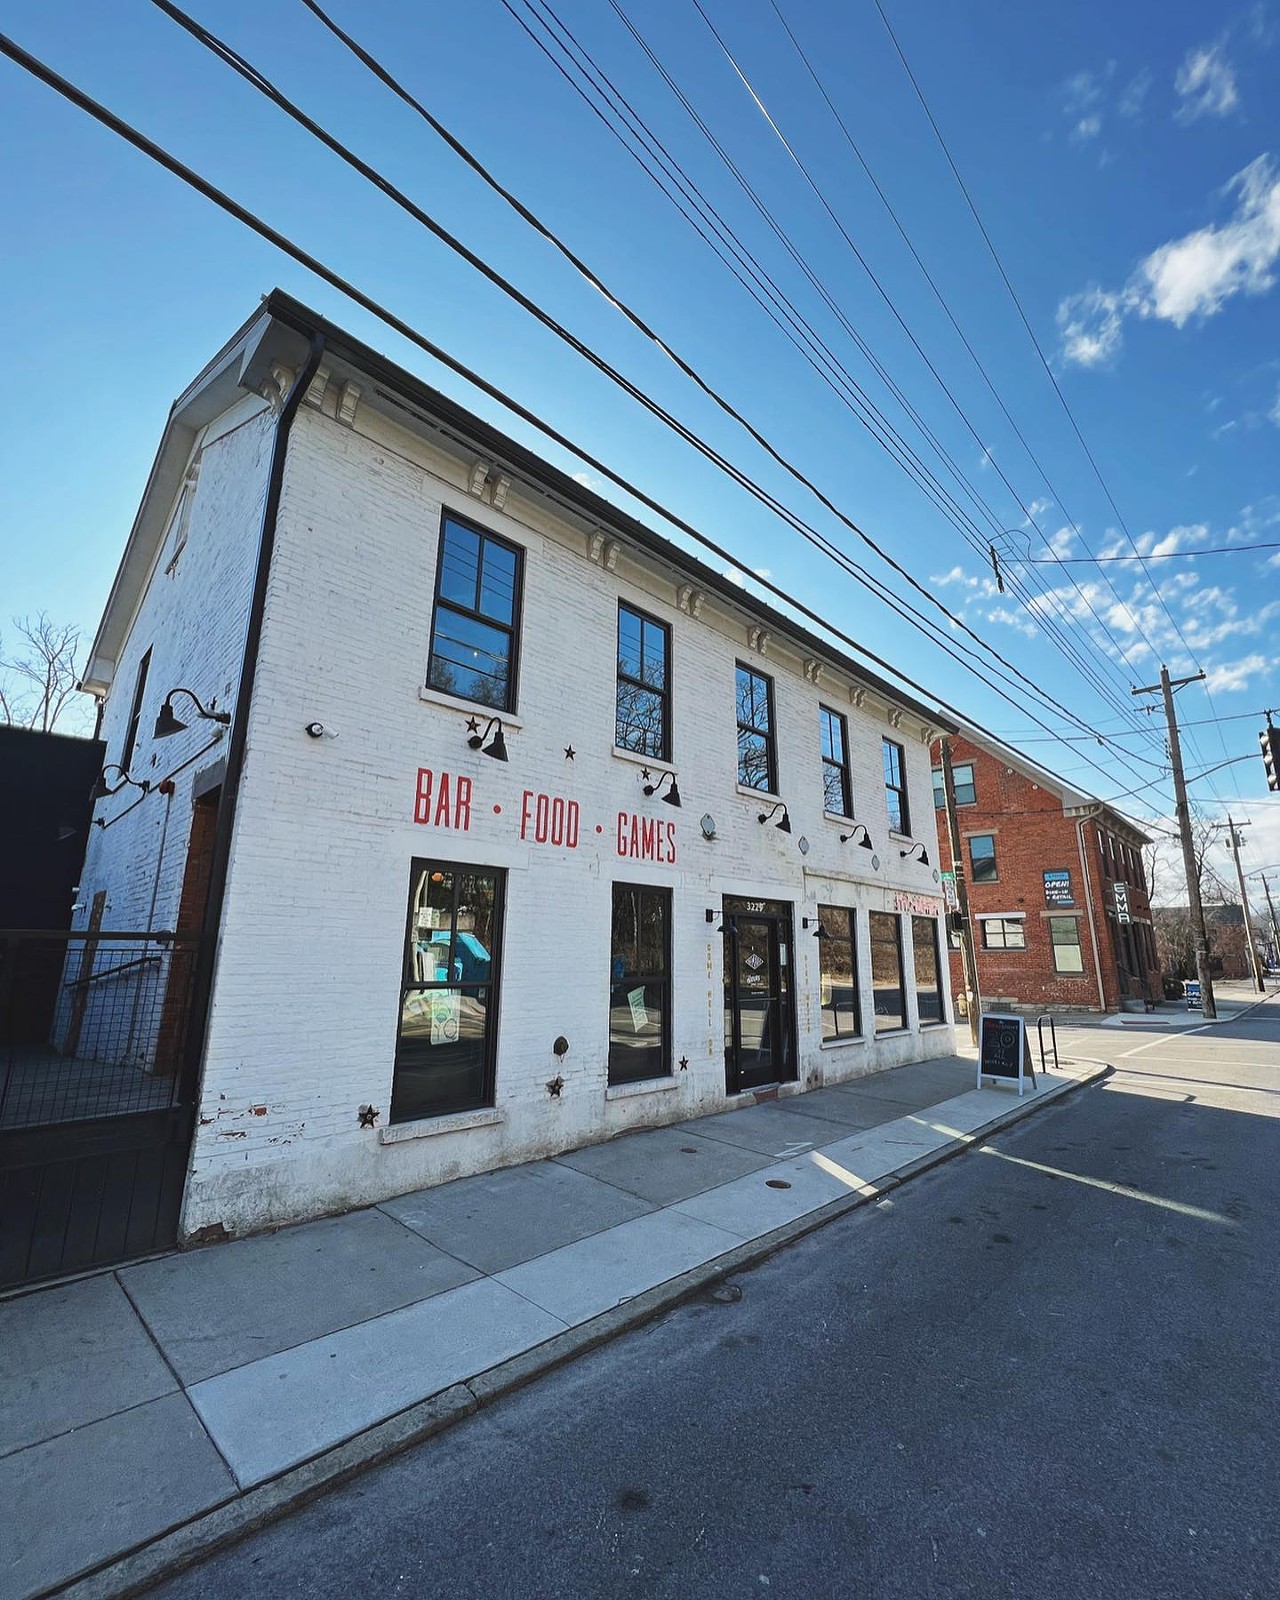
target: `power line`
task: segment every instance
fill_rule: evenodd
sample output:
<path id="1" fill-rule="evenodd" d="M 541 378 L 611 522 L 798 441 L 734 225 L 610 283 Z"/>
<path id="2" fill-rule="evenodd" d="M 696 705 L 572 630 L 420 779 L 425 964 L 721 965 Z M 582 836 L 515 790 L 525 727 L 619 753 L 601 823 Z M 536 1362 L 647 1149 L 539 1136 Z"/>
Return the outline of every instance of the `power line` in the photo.
<path id="1" fill-rule="evenodd" d="M 154 4 L 260 92 L 402 208 L 541 323 L 718 467 L 905 618 L 910 613 L 922 627 L 933 627 L 932 642 L 942 643 L 937 630 L 916 608 L 900 599 L 823 535 L 679 421 L 446 230 L 390 182 L 289 100 L 258 68 L 169 0 L 153 0 Z M 750 423 L 665 344 L 662 349 L 769 454 L 914 588 L 1020 681 L 1045 704 L 1083 727 L 1081 719 L 1045 692 L 932 595 L 758 433 Z M 585 264 L 569 254 L 580 271 L 586 272 Z M 606 295 L 610 294 L 592 274 L 592 280 Z M 978 659 L 968 647 L 960 646 L 968 656 Z"/>
<path id="2" fill-rule="evenodd" d="M 557 29 L 560 36 L 556 41 L 558 46 L 573 62 L 575 69 L 587 79 L 610 107 L 611 112 L 623 120 L 633 138 L 637 139 L 679 186 L 691 205 L 707 217 L 713 230 L 724 238 L 731 251 L 794 325 L 802 329 L 806 340 L 811 346 L 820 350 L 825 361 L 842 375 L 857 392 L 862 402 L 866 398 L 825 344 L 795 309 L 792 303 L 782 296 L 767 274 L 762 273 L 728 226 L 700 192 L 687 178 L 678 164 L 670 158 L 664 148 L 621 94 L 563 24 L 548 4 L 540 3 L 540 9 L 548 13 L 554 21 L 550 24 L 540 19 L 540 25 L 555 39 Z M 727 155 L 662 65 L 624 15 L 620 13 L 624 22 L 650 57 L 655 66 L 707 138 L 761 213 L 774 229 L 781 241 L 827 302 L 859 348 L 898 396 L 908 411 L 942 456 L 958 472 L 942 448 L 884 370 L 835 302 L 791 243 L 772 220 L 762 203 Z M 654 172 L 652 166 L 628 143 L 608 114 L 600 109 L 570 72 L 516 11 L 509 0 L 501 0 L 510 15 L 580 96 L 588 106 L 639 164 L 646 173 L 668 196 L 699 234 L 752 293 L 739 271 L 727 260 L 724 254 L 690 216 L 684 206 L 672 196 L 666 182 Z M 1072 661 L 1102 697 L 1115 708 L 1118 704 L 1089 665 L 1078 657 Z M 1039 620 L 1051 637 L 1055 637 L 1055 628 L 1050 619 L 1039 613 Z M 805 350 L 801 350 L 829 384 L 830 378 Z M 833 384 L 833 391 L 848 405 L 848 398 Z M 1132 715 L 1120 701 L 1121 715 Z M 902 445 L 917 463 L 918 459 L 908 446 Z M 986 551 L 975 545 L 984 559 Z M 892 432 L 892 426 L 886 422 L 884 426 Z M 875 427 L 871 427 L 873 434 L 879 438 Z M 864 416 L 858 419 L 869 426 Z M 970 537 L 961 526 L 962 535 Z"/>
<path id="3" fill-rule="evenodd" d="M 285 254 L 493 400 L 604 477 L 714 555 L 737 566 L 737 558 L 553 426 L 467 366 L 317 258 L 264 221 L 9 38 L 0 33 L 0 52 Z M 853 638 L 767 578 L 754 580 L 824 632 L 923 697 L 935 700 L 942 711 L 961 721 L 972 721 L 951 704 Z M 1106 770 L 1086 757 L 1086 763 L 1106 776 Z M 996 688 L 997 695 L 1014 705 L 1011 695 Z M 1047 732 L 1053 731 L 1031 713 L 1032 720 Z"/>
<path id="4" fill-rule="evenodd" d="M 801 159 L 706 12 L 700 0 L 692 1 L 726 60 L 793 163 L 927 367 L 957 415 L 979 446 L 986 449 L 983 439 L 850 234 L 805 162 Z M 1023 447 L 1077 535 L 1083 540 L 1081 531 L 996 388 L 919 255 L 809 61 L 779 10 L 775 0 L 770 1 L 776 15 L 843 133 L 849 145 L 907 245 L 934 294 Z M 1048 538 L 998 462 L 987 452 L 993 467 L 1050 554 L 1048 565 L 1058 559 Z M 1072 579 L 1072 587 L 1112 645 L 1119 651 L 1120 645 L 1084 591 Z M 1043 613 L 1033 606 L 1028 608 L 1043 621 Z M 609 0 L 616 12 L 619 0 Z M 1063 607 L 1068 622 L 1073 620 Z"/>
<path id="5" fill-rule="evenodd" d="M 857 331 L 822 279 L 818 276 L 636 26 L 617 0 L 609 0 L 612 9 L 785 250 L 974 502 L 985 512 L 994 531 L 1002 531 L 1002 524 Z M 792 159 L 810 184 L 867 276 L 885 302 L 974 441 L 985 449 L 982 439 L 894 303 L 777 126 L 700 6 L 700 14 L 732 67 Z M 1115 705 L 1095 668 L 1085 660 L 1041 606 L 1031 600 L 1019 584 L 1014 590 L 1047 634 L 1104 699 Z M 530 9 L 536 4 L 554 18 L 558 27 L 590 63 L 592 59 L 560 21 L 548 0 L 523 0 Z M 1035 519 L 998 463 L 993 461 L 995 471 L 1033 527 Z M 1092 616 L 1119 654 L 1124 652 L 1079 586 L 1073 584 Z M 1069 627 L 1075 620 L 1060 596 L 1050 589 L 1051 601 Z M 956 524 L 960 532 L 985 565 L 988 549 Z M 1103 654 L 1104 665 L 1116 671 L 1115 663 Z"/>
<path id="6" fill-rule="evenodd" d="M 1146 561 L 1215 555 L 1242 553 L 1250 551 L 1280 549 L 1280 541 L 1256 544 L 1213 547 L 1165 552 L 1150 552 L 1140 559 Z M 1110 562 L 1133 563 L 1136 557 L 1128 555 L 1105 555 L 1085 557 L 1054 557 L 1052 561 L 1059 565 L 1095 565 Z M 1048 558 L 1004 558 L 1009 565 L 1043 565 L 1053 564 Z"/>

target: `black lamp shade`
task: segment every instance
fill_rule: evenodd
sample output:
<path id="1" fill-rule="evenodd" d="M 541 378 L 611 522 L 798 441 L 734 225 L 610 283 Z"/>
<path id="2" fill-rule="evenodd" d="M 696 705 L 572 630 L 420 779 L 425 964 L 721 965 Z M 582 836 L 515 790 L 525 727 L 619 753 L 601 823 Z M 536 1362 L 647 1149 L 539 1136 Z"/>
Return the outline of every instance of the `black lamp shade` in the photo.
<path id="1" fill-rule="evenodd" d="M 189 725 L 178 719 L 167 699 L 162 705 L 154 727 L 153 736 L 157 739 L 163 738 L 185 730 Z"/>
<path id="2" fill-rule="evenodd" d="M 792 833 L 792 828 L 788 811 L 784 808 L 782 818 L 774 825 L 780 830 L 788 834 Z"/>
<path id="3" fill-rule="evenodd" d="M 930 865 L 930 859 L 927 852 L 927 849 L 922 849 L 919 859 L 922 864 L 927 866 Z"/>
<path id="4" fill-rule="evenodd" d="M 871 840 L 869 834 L 864 831 L 864 836 L 859 842 L 860 847 L 870 850 L 874 848 Z"/>
<path id="5" fill-rule="evenodd" d="M 100 773 L 90 792 L 91 803 L 109 797 L 113 792 L 107 784 L 104 775 Z"/>
<path id="6" fill-rule="evenodd" d="M 673 773 L 667 793 L 661 797 L 667 803 L 675 807 L 680 808 L 682 803 L 678 788 L 677 782 Z"/>
<path id="7" fill-rule="evenodd" d="M 499 723 L 488 746 L 484 749 L 484 753 L 494 759 L 505 762 L 509 759 L 502 728 Z"/>

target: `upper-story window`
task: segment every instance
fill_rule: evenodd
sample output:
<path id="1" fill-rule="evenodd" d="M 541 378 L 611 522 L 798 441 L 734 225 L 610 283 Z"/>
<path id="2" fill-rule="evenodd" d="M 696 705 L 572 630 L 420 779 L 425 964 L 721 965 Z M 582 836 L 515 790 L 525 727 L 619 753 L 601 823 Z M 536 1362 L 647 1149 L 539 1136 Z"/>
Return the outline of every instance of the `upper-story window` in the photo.
<path id="1" fill-rule="evenodd" d="M 518 655 L 518 628 L 522 585 L 523 551 L 494 535 L 469 526 L 446 514 L 442 522 L 435 606 L 427 680 L 429 687 L 505 712 L 515 708 Z"/>
<path id="2" fill-rule="evenodd" d="M 824 810 L 845 817 L 852 817 L 853 813 L 846 719 L 843 715 L 823 706 L 819 706 L 824 800 Z"/>
<path id="3" fill-rule="evenodd" d="M 974 775 L 974 765 L 970 763 L 953 763 L 952 770 L 955 804 L 960 805 L 976 805 L 976 789 Z M 932 772 L 935 808 L 942 809 L 945 805 L 943 770 L 939 767 Z"/>
<path id="4" fill-rule="evenodd" d="M 619 603 L 618 632 L 615 746 L 664 762 L 671 760 L 670 675 L 670 628 L 625 603 Z"/>
<path id="5" fill-rule="evenodd" d="M 119 762 L 120 770 L 127 772 L 135 749 L 140 724 L 140 720 L 152 652 L 149 648 L 140 661 L 135 682 L 134 692 L 129 719 Z"/>
<path id="6" fill-rule="evenodd" d="M 890 830 L 909 836 L 911 830 L 906 781 L 904 746 L 885 737 L 883 742 L 884 777 Z"/>
<path id="7" fill-rule="evenodd" d="M 738 663 L 736 673 L 737 739 L 738 749 L 738 782 L 743 786 L 770 793 L 777 793 L 777 767 L 774 728 L 772 679 Z"/>

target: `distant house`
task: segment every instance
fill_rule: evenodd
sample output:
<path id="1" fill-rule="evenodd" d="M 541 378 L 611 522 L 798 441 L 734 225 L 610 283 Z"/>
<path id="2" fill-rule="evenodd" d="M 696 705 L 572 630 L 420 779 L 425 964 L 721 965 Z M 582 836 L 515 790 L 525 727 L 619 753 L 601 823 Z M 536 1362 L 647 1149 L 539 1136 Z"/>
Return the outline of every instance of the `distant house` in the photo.
<path id="1" fill-rule="evenodd" d="M 1230 979 L 1245 979 L 1251 977 L 1243 909 L 1238 903 L 1204 905 L 1204 910 L 1212 975 Z M 1153 921 L 1162 968 L 1174 977 L 1195 977 L 1195 943 L 1189 906 L 1156 907 L 1153 912 Z"/>
<path id="2" fill-rule="evenodd" d="M 1055 1011 L 1110 1012 L 1160 996 L 1160 972 L 1141 850 L 1148 837 L 1119 812 L 1081 791 L 1003 742 L 968 727 L 951 744 L 963 872 L 968 884 L 980 989 L 984 1007 L 1030 1012 Z M 935 745 L 933 776 L 939 859 L 948 874 L 953 868 L 945 815 L 939 745 Z M 954 994 L 964 995 L 964 979 L 958 936 L 951 936 L 951 975 Z"/>

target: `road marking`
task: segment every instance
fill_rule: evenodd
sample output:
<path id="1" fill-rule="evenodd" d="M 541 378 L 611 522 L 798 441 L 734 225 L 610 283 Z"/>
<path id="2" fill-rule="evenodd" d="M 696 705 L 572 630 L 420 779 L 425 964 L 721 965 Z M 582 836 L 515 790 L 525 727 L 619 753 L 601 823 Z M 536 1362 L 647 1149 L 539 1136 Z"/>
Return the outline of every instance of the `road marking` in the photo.
<path id="1" fill-rule="evenodd" d="M 1066 1179 L 1126 1198 L 1142 1201 L 1199 1220 L 1212 1222 L 1230 1227 L 1234 1226 L 1233 1220 L 1225 1215 L 1136 1189 L 1129 1186 L 1068 1171 L 1006 1153 L 988 1145 L 982 1145 L 979 1153 L 993 1155 L 1004 1161 L 1047 1175 Z"/>

